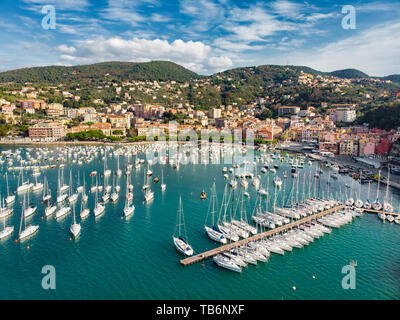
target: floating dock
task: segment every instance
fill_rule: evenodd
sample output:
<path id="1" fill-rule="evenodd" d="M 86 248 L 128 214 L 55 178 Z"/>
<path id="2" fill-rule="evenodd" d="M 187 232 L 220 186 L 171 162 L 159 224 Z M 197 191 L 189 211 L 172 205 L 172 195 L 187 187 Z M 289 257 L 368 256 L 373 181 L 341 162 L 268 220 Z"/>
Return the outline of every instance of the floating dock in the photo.
<path id="1" fill-rule="evenodd" d="M 345 205 L 341 205 L 325 211 L 315 214 L 277 228 L 268 231 L 263 233 L 257 234 L 251 237 L 216 248 L 182 260 L 179 262 L 184 266 L 188 266 L 202 261 L 239 246 L 244 246 L 250 242 L 256 241 L 265 238 L 270 237 L 285 231 L 299 226 L 310 221 L 318 219 L 322 217 L 344 209 L 347 207 Z M 383 213 L 392 215 L 396 216 L 400 216 L 400 213 L 387 213 L 380 211 L 363 209 L 364 212 L 374 213 L 376 214 Z"/>

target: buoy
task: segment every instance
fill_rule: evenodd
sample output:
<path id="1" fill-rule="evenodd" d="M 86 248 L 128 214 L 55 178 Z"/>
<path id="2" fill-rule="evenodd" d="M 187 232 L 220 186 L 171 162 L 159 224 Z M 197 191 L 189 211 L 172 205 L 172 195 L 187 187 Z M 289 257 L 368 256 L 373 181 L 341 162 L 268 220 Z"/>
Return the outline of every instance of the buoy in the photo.
<path id="1" fill-rule="evenodd" d="M 314 274 L 312 277 L 314 280 L 316 278 Z"/>
<path id="2" fill-rule="evenodd" d="M 31 249 L 29 248 L 31 247 L 27 246 L 27 250 Z"/>
<path id="3" fill-rule="evenodd" d="M 296 288 L 294 285 L 292 288 L 295 292 Z"/>

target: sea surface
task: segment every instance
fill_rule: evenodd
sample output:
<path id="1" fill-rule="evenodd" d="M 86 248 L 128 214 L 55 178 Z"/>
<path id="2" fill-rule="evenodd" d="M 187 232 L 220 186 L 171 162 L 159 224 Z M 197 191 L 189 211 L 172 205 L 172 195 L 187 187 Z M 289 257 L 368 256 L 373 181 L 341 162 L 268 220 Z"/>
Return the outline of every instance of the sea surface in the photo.
<path id="1" fill-rule="evenodd" d="M 134 186 L 134 204 L 136 208 L 134 215 L 128 219 L 122 219 L 126 186 L 126 175 L 117 180 L 121 187 L 119 203 L 107 203 L 105 215 L 95 220 L 93 214 L 85 221 L 81 221 L 82 233 L 78 239 L 71 241 L 69 229 L 72 222 L 72 214 L 57 222 L 54 217 L 44 219 L 44 207 L 41 202 L 42 194 L 30 194 L 30 204 L 38 205 L 38 211 L 26 223 L 40 225 L 38 233 L 23 243 L 15 241 L 20 225 L 22 196 L 17 195 L 13 215 L 5 222 L 15 227 L 14 235 L 0 243 L 0 299 L 239 299 L 400 299 L 400 225 L 381 222 L 375 214 L 367 214 L 355 219 L 353 223 L 338 229 L 301 249 L 296 249 L 282 256 L 271 254 L 269 262 L 247 267 L 239 274 L 219 268 L 210 260 L 186 267 L 181 266 L 179 262 L 182 257 L 175 249 L 172 240 L 175 228 L 179 197 L 181 195 L 189 242 L 197 253 L 217 247 L 205 234 L 204 223 L 211 224 L 210 214 L 206 223 L 211 186 L 215 181 L 219 204 L 221 202 L 226 182 L 222 173 L 223 164 L 193 164 L 181 165 L 178 170 L 169 165 L 152 164 L 153 177 L 160 176 L 162 168 L 167 186 L 165 193 L 160 190 L 160 182 L 151 186 L 155 194 L 153 203 L 145 204 L 142 189 L 147 164 L 136 170 L 133 166 L 131 179 Z M 293 188 L 293 179 L 290 172 L 290 164 L 276 161 L 281 166 L 276 172 L 284 181 L 284 186 L 276 195 L 277 206 L 281 203 L 283 193 L 287 202 L 293 197 L 302 198 L 304 184 L 304 195 L 319 189 L 320 196 L 348 197 L 351 189 L 344 186 L 353 184 L 353 195 L 360 193 L 359 184 L 348 176 L 340 175 L 338 180 L 329 179 L 330 168 L 322 168 L 323 172 L 317 186 L 307 187 L 319 166 L 316 162 L 299 170 L 299 191 Z M 99 156 L 94 162 L 79 166 L 66 159 L 64 174 L 66 184 L 72 169 L 73 185 L 75 189 L 79 173 L 81 185 L 85 175 L 89 198 L 89 208 L 94 208 L 94 195 L 89 191 L 92 180 L 89 174 L 95 170 L 99 172 L 101 184 L 104 163 Z M 356 289 L 342 289 L 342 268 L 352 261 L 356 261 Z M 56 274 L 56 290 L 46 290 L 42 289 L 42 268 L 47 265 L 55 266 Z M 56 199 L 58 168 L 43 171 L 39 178 L 43 182 L 44 175 L 48 179 L 53 198 Z M 269 194 L 268 205 L 270 209 L 274 200 L 273 173 L 260 173 L 261 163 L 258 168 L 263 188 L 267 189 L 267 176 L 269 176 Z M 249 182 L 250 199 L 244 203 L 249 221 L 258 194 Z M 8 171 L 10 193 L 17 189 L 19 171 Z M 3 198 L 7 193 L 5 179 L 7 165 L 3 164 L 0 174 L 0 191 Z M 390 198 L 398 212 L 399 192 L 390 189 Z M 114 173 L 117 167 L 116 157 L 109 157 L 106 164 Z M 375 200 L 377 184 L 371 184 L 370 199 Z M 361 198 L 366 199 L 369 185 L 362 185 Z M 120 166 L 124 171 L 128 158 L 121 156 Z M 208 195 L 208 200 L 200 200 L 200 194 L 204 189 Z M 25 176 L 33 183 L 32 172 L 28 171 Z M 77 216 L 80 211 L 80 196 L 76 206 Z M 239 191 L 233 196 L 236 202 L 240 200 Z M 381 200 L 385 195 L 385 187 L 381 186 Z M 139 154 L 139 158 L 145 158 L 145 154 Z M 289 178 L 283 179 L 285 172 Z M 4 226 L 0 220 L 0 229 Z"/>

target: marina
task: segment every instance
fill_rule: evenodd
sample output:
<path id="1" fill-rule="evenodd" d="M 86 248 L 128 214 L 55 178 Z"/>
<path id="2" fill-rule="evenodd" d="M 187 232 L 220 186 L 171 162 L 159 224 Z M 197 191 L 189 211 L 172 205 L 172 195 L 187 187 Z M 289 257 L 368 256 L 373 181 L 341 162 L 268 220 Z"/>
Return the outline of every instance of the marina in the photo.
<path id="1" fill-rule="evenodd" d="M 151 151 L 160 152 L 165 151 L 160 145 L 132 147 L 86 146 L 39 148 L 18 147 L 2 155 L 4 178 L 1 198 L 15 194 L 15 201 L 9 208 L 13 209 L 1 223 L 4 236 L 0 241 L 0 254 L 5 263 L 16 265 L 0 277 L 1 286 L 10 290 L 0 292 L 2 296 L 47 298 L 49 294 L 31 285 L 28 293 L 21 282 L 14 288 L 8 280 L 10 275 L 27 274 L 32 266 L 39 269 L 45 264 L 53 263 L 60 275 L 56 297 L 105 298 L 118 295 L 122 298 L 147 298 L 168 297 L 172 299 L 185 298 L 182 293 L 167 290 L 170 279 L 181 289 L 189 285 L 191 296 L 201 299 L 211 296 L 206 291 L 212 290 L 212 298 L 239 298 L 244 295 L 258 299 L 307 299 L 315 297 L 314 293 L 301 291 L 301 287 L 311 275 L 318 275 L 312 287 L 321 296 L 342 299 L 347 293 L 335 290 L 331 293 L 320 291 L 341 275 L 333 276 L 334 270 L 354 259 L 358 261 L 359 267 L 375 268 L 373 274 L 387 270 L 395 261 L 400 226 L 396 223 L 399 195 L 394 191 L 380 188 L 378 195 L 380 203 L 392 203 L 393 213 L 361 208 L 363 214 L 343 204 L 351 197 L 366 203 L 368 193 L 372 204 L 376 199 L 377 185 L 352 182 L 350 177 L 339 174 L 336 179 L 331 178 L 333 170 L 290 154 L 280 154 L 273 151 L 257 151 L 253 162 L 241 157 L 235 165 L 190 163 L 196 156 L 186 152 L 184 148 L 167 152 L 163 161 L 148 161 L 147 154 Z M 384 282 L 386 289 L 382 292 L 368 274 L 359 279 L 384 300 L 398 297 L 396 282 Z M 44 184 L 40 192 L 15 193 L 21 181 Z M 206 234 L 205 226 L 218 228 L 226 237 L 226 243 L 221 245 Z M 320 220 L 334 215 L 339 220 L 349 215 L 349 211 L 356 215 L 341 227 L 332 220 Z M 242 286 L 240 290 L 224 294 L 211 283 L 218 279 L 220 286 L 226 288 Z M 78 292 L 67 283 L 78 272 L 82 273 L 78 280 L 82 289 Z M 271 243 L 285 238 L 290 247 L 275 248 Z M 376 250 L 368 251 L 360 244 L 375 241 Z M 372 293 L 353 292 L 352 298 L 367 298 Z M 29 217 L 22 216 L 23 208 L 37 208 Z M 207 212 L 211 202 L 215 201 L 213 222 Z M 24 219 L 22 241 L 18 241 L 21 217 Z M 102 278 L 108 291 L 92 289 L 99 288 Z M 267 290 L 258 288 L 257 282 L 271 287 Z M 291 265 L 291 272 L 276 273 Z M 319 228 L 329 230 L 323 238 Z M 146 201 L 146 194 L 153 193 L 151 201 Z M 245 150 L 241 148 L 230 152 L 240 154 Z M 57 204 L 57 196 L 68 196 Z M 216 157 L 211 146 L 210 159 Z M 322 269 L 315 267 L 315 263 L 325 265 Z M 149 286 L 155 286 L 158 291 L 148 290 Z M 267 225 L 265 221 L 274 221 L 275 225 Z M 293 282 L 298 289 L 292 293 Z M 5 167 L 11 160 L 14 166 Z M 24 179 L 20 179 L 22 166 Z M 324 261 L 330 261 L 331 266 L 327 266 Z"/>

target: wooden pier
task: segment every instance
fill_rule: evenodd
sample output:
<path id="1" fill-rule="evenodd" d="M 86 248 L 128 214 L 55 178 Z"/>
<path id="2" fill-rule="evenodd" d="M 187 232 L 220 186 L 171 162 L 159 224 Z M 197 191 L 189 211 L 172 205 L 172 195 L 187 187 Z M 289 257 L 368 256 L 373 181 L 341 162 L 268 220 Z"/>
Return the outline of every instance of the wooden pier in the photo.
<path id="1" fill-rule="evenodd" d="M 300 225 L 333 213 L 347 207 L 345 205 L 341 205 L 336 207 L 304 218 L 277 228 L 268 231 L 263 233 L 257 234 L 251 237 L 219 247 L 197 255 L 184 259 L 180 261 L 183 266 L 187 266 L 204 260 L 226 251 L 228 251 L 234 248 L 239 246 L 243 246 L 251 242 L 255 241 L 278 234 L 287 230 L 293 228 L 300 226 Z"/>
<path id="2" fill-rule="evenodd" d="M 303 224 L 341 210 L 347 208 L 345 205 L 341 205 L 334 208 L 315 214 L 285 225 L 251 237 L 216 248 L 191 257 L 189 257 L 180 261 L 183 266 L 187 266 L 204 260 L 210 258 L 223 252 L 228 251 L 236 247 L 240 246 L 244 246 L 250 242 L 259 240 L 268 237 L 270 237 L 285 231 L 299 226 Z M 400 216 L 400 213 L 387 213 L 382 211 L 378 211 L 370 209 L 363 209 L 364 212 L 373 213 L 377 214 L 382 213 L 388 214 L 396 216 Z"/>
<path id="3" fill-rule="evenodd" d="M 365 212 L 378 214 L 382 213 L 386 215 L 400 216 L 400 213 L 395 213 L 387 212 L 379 211 L 371 209 L 361 209 Z"/>

